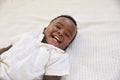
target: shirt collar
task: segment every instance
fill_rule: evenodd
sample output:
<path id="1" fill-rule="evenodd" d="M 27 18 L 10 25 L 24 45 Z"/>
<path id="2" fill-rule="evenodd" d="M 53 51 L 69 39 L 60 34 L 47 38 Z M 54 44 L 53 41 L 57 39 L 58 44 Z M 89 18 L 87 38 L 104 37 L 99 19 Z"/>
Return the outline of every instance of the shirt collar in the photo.
<path id="1" fill-rule="evenodd" d="M 41 42 L 43 40 L 44 36 L 43 32 L 42 35 L 41 33 L 38 37 L 41 45 L 49 46 L 50 47 L 60 51 L 60 52 L 64 53 L 65 51 L 53 45 Z"/>

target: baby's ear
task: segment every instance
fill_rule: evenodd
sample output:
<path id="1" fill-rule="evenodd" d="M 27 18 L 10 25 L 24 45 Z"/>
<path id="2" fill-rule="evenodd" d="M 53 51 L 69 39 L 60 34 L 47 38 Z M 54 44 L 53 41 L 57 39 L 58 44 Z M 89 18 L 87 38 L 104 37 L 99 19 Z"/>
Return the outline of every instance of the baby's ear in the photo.
<path id="1" fill-rule="evenodd" d="M 45 33 L 46 27 L 45 27 L 43 31 L 43 35 Z"/>

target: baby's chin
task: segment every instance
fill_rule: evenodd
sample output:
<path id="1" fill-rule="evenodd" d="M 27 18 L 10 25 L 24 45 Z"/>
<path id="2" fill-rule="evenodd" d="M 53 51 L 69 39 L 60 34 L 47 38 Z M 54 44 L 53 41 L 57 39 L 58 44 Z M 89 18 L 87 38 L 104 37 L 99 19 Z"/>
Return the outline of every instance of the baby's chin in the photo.
<path id="1" fill-rule="evenodd" d="M 58 48 L 63 49 L 61 48 L 59 43 L 54 41 L 47 41 L 47 43 L 52 45 Z"/>

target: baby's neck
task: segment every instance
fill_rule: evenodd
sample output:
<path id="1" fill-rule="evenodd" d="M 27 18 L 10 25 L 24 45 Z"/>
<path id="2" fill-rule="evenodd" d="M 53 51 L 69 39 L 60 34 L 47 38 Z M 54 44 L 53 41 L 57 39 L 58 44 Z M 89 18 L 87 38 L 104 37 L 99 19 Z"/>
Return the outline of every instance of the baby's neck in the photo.
<path id="1" fill-rule="evenodd" d="M 46 40 L 44 36 L 41 42 L 46 43 L 48 42 Z"/>

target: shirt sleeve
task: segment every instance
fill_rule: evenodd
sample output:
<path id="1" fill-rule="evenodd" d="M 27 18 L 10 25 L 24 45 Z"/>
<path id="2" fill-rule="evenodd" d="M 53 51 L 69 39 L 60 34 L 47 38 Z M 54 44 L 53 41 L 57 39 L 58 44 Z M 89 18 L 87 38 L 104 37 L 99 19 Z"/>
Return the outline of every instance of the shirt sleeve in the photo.
<path id="1" fill-rule="evenodd" d="M 24 32 L 26 33 L 19 34 L 8 39 L 3 41 L 2 43 L 3 43 L 1 47 L 0 45 L 0 48 L 6 47 L 12 44 L 13 45 L 17 42 L 23 37 L 29 34 L 30 36 L 31 32 Z"/>
<path id="2" fill-rule="evenodd" d="M 69 74 L 69 58 L 67 53 L 63 54 L 61 54 L 51 53 L 51 56 L 49 61 L 46 67 L 46 70 L 45 75 L 49 75 L 60 76 L 64 76 Z"/>

